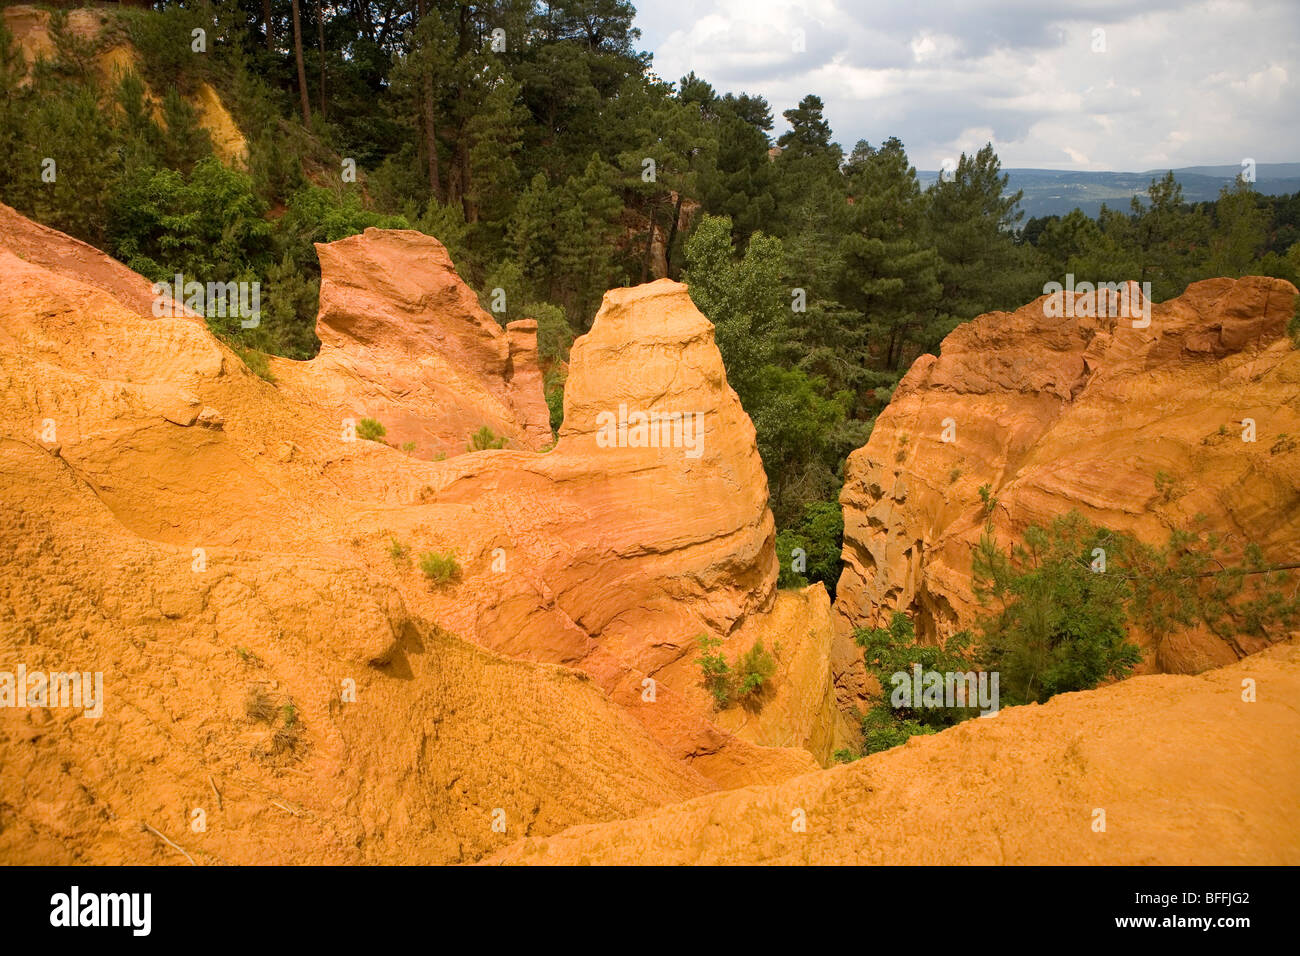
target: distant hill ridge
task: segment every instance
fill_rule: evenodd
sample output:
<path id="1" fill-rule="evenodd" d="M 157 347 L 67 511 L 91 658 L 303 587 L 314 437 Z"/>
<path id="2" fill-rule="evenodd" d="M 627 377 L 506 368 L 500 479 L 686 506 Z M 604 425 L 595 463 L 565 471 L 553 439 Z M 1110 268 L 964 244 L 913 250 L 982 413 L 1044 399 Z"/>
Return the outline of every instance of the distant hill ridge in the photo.
<path id="1" fill-rule="evenodd" d="M 1156 169 L 1140 172 L 1057 170 L 1030 168 L 1007 168 L 1009 191 L 1024 190 L 1024 196 L 1020 204 L 1026 218 L 1066 214 L 1076 208 L 1093 217 L 1098 216 L 1102 205 L 1127 208 L 1131 196 L 1145 194 L 1152 179 L 1163 176 L 1167 169 Z M 1242 168 L 1240 164 L 1185 167 L 1171 170 L 1182 187 L 1185 199 L 1190 202 L 1211 201 L 1217 198 L 1221 187 L 1231 184 Z M 1283 195 L 1300 192 L 1300 163 L 1258 163 L 1255 169 L 1255 190 L 1266 195 Z M 939 172 L 918 170 L 918 178 L 924 187 L 937 180 Z"/>

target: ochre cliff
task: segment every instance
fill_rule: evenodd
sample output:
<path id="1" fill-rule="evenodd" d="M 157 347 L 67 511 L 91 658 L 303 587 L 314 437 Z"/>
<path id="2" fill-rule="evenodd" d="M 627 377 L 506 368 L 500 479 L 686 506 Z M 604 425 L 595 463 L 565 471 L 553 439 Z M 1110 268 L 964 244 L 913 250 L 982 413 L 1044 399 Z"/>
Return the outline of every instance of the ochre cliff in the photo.
<path id="1" fill-rule="evenodd" d="M 380 421 L 386 429 L 385 441 L 397 447 L 411 443 L 416 457 L 449 456 L 465 452 L 471 435 L 485 425 L 509 440 L 511 447 L 535 451 L 551 443 L 551 429 L 536 358 L 536 324 L 530 320 L 514 322 L 505 330 L 481 308 L 473 291 L 460 279 L 443 244 L 416 231 L 367 229 L 365 234 L 317 247 L 322 269 L 320 308 L 316 330 L 322 349 L 311 362 L 272 359 L 272 372 L 290 399 L 318 406 L 337 421 L 367 417 Z"/>
<path id="2" fill-rule="evenodd" d="M 1294 814 L 1300 798 L 1300 714 L 1292 704 L 1300 690 L 1300 649 L 1292 642 L 1199 676 L 1152 675 L 1092 691 L 1060 695 L 1042 706 L 1014 707 L 840 767 L 794 778 L 777 785 L 711 794 L 616 822 L 578 826 L 556 836 L 528 838 L 493 856 L 488 862 L 543 864 L 633 864 L 651 859 L 660 864 L 1060 865 L 1295 865 L 1300 862 L 1300 834 Z M 1243 701 L 1243 679 L 1254 679 L 1259 699 Z"/>
<path id="3" fill-rule="evenodd" d="M 399 375 L 422 387 L 421 361 L 475 386 L 465 393 L 511 409 L 509 383 L 530 378 L 532 334 L 525 324 L 504 332 L 477 322 L 465 288 L 432 255 L 427 302 L 381 267 L 328 285 L 320 322 L 332 350 L 275 386 L 256 377 L 193 316 L 154 318 L 148 282 L 86 246 L 0 208 L 0 669 L 102 671 L 103 717 L 47 706 L 0 709 L 0 858 L 7 862 L 186 862 L 150 826 L 201 862 L 446 862 L 476 859 L 518 837 L 626 815 L 723 787 L 778 780 L 817 768 L 839 734 L 827 668 L 809 657 L 831 639 L 825 594 L 776 596 L 772 522 L 752 427 L 727 384 L 711 330 L 680 285 L 666 282 L 611 293 L 591 332 L 573 347 L 565 428 L 549 453 L 510 448 L 426 461 L 379 442 L 343 439 L 341 412 L 385 420 Z M 715 712 L 694 664 L 697 634 L 715 633 L 734 657 L 773 613 L 802 636 L 783 645 L 772 713 L 756 728 Z M 687 447 L 619 447 L 603 441 L 598 419 L 623 404 L 636 411 L 701 413 L 700 443 Z M 379 263 L 416 240 L 408 233 L 373 233 L 342 242 L 349 263 Z M 461 573 L 439 586 L 418 570 L 420 554 L 454 553 Z M 195 807 L 208 814 L 205 832 L 189 829 Z M 327 275 L 348 275 L 324 246 Z"/>
<path id="4" fill-rule="evenodd" d="M 500 329 L 455 274 L 440 244 L 414 233 L 374 231 L 322 247 L 321 355 L 309 362 L 272 361 L 277 383 L 260 380 L 193 315 L 155 318 L 149 283 L 98 251 L 0 210 L 0 670 L 102 672 L 103 715 L 38 702 L 0 710 L 0 863 L 429 863 L 482 861 L 809 862 L 1300 862 L 1290 809 L 1298 797 L 1295 699 L 1300 663 L 1290 643 L 1196 677 L 1156 675 L 979 720 L 847 767 L 819 770 L 846 741 L 832 677 L 836 618 L 823 587 L 777 592 L 773 524 L 753 427 L 728 384 L 711 327 L 680 284 L 664 281 L 608 293 L 590 331 L 573 345 L 559 439 L 550 450 L 530 323 Z M 1102 464 L 1034 468 L 1035 440 L 998 437 L 998 421 L 1029 436 L 1077 434 L 1049 446 L 1067 463 L 1098 434 L 1150 464 L 1228 483 L 1225 513 L 1279 561 L 1295 546 L 1293 456 L 1275 437 L 1294 423 L 1297 369 L 1278 332 L 1295 292 L 1283 283 L 1204 283 L 1155 313 L 1156 342 L 1099 326 L 1044 334 L 1025 313 L 979 321 L 910 373 L 845 485 L 849 561 L 837 617 L 862 621 L 884 609 L 866 554 L 902 577 L 879 593 L 913 611 L 941 591 L 940 562 L 907 564 L 904 542 L 925 515 L 956 557 L 978 483 L 994 484 L 1004 528 L 1051 513 L 1061 495 L 1145 533 L 1214 502 L 1213 487 L 1151 505 L 1149 488 L 1124 500 Z M 730 661 L 760 641 L 775 657 L 773 684 L 758 703 L 717 710 L 700 680 L 698 636 L 715 636 Z M 951 401 L 963 463 L 949 516 L 933 487 L 956 466 L 923 427 L 918 393 Z M 1216 429 L 1231 395 L 1237 417 L 1256 417 L 1261 438 L 1236 465 Z M 1156 442 L 1158 429 L 1190 434 L 1190 387 L 1205 388 L 1203 445 Z M 1135 419 L 1136 437 L 1098 424 L 1153 404 L 1182 430 Z M 502 450 L 464 452 L 468 433 L 484 423 L 513 440 Z M 454 555 L 460 571 L 438 584 L 419 570 L 421 554 Z M 388 442 L 346 440 L 343 418 L 380 420 Z M 878 499 L 863 467 L 877 459 L 903 466 Z M 1257 681 L 1259 702 L 1241 702 L 1243 678 Z M 1108 833 L 1092 832 L 1093 809 L 1108 811 Z M 666 416 L 655 442 L 638 422 Z"/>
<path id="5" fill-rule="evenodd" d="M 1300 354 L 1286 333 L 1297 290 L 1283 279 L 1255 278 L 1198 281 L 1178 298 L 1152 306 L 1149 328 L 1125 317 L 1081 315 L 1099 311 L 1078 295 L 1074 317 L 1051 317 L 1044 297 L 1012 313 L 990 313 L 961 326 L 943 341 L 939 356 L 920 357 L 902 380 L 864 447 L 849 456 L 841 499 L 845 521 L 842 574 L 835 604 L 841 623 L 835 661 L 842 700 L 852 700 L 862 693 L 860 654 L 848 638 L 849 627 L 883 623 L 895 609 L 912 615 L 921 639 L 938 640 L 968 625 L 980 611 L 971 591 L 971 554 L 987 520 L 978 488 L 987 484 L 996 503 L 990 519 L 1000 544 L 1018 539 L 1026 527 L 1075 509 L 1098 525 L 1132 533 L 1150 544 L 1164 544 L 1172 528 L 1192 528 L 1196 515 L 1205 515 L 1205 528 L 1260 547 L 1270 564 L 1300 563 L 1300 421 Z M 1148 669 L 1194 673 L 1260 649 L 1268 642 L 1247 637 L 1233 645 L 1194 629 L 1174 635 L 1149 648 Z M 1255 424 L 1255 441 L 1242 441 L 1247 418 Z M 1156 486 L 1159 474 L 1177 477 L 1172 486 Z"/>

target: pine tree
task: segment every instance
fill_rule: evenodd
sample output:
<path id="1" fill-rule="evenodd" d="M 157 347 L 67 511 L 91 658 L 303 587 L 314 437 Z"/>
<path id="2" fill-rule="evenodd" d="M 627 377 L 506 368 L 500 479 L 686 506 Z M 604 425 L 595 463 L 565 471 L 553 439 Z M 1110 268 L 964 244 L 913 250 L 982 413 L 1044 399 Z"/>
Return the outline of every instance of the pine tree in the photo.
<path id="1" fill-rule="evenodd" d="M 515 158 L 522 146 L 522 128 L 528 112 L 520 102 L 520 83 L 497 67 L 489 66 L 476 78 L 474 96 L 479 105 L 467 124 L 466 133 L 472 144 L 469 149 L 469 165 L 471 174 L 466 196 L 467 221 L 478 228 L 480 250 L 495 252 L 503 237 L 502 225 L 509 216 L 517 196 L 520 172 Z"/>
<path id="2" fill-rule="evenodd" d="M 556 253 L 556 238 L 553 230 L 561 201 L 550 186 L 544 173 L 538 171 L 520 196 L 507 227 L 507 242 L 526 279 L 539 284 L 545 280 Z"/>
<path id="3" fill-rule="evenodd" d="M 852 230 L 843 241 L 839 300 L 866 317 L 865 331 L 872 341 L 860 343 L 855 351 L 863 365 L 868 364 L 868 347 L 874 347 L 884 368 L 897 371 L 905 354 L 919 351 L 911 335 L 931 317 L 940 295 L 938 254 L 925 236 L 925 202 L 914 169 L 910 166 L 901 142 L 892 137 L 877 150 L 861 142 L 851 158 Z"/>
<path id="4" fill-rule="evenodd" d="M 561 190 L 559 214 L 556 219 L 557 253 L 554 261 L 566 291 L 561 300 L 567 305 L 570 314 L 581 318 L 584 326 L 594 317 L 604 293 L 614 280 L 614 243 L 619 231 L 619 219 L 622 203 L 615 190 L 617 172 L 594 154 L 581 176 L 570 177 Z"/>
<path id="5" fill-rule="evenodd" d="M 768 154 L 771 144 L 768 133 L 774 127 L 770 108 L 761 97 L 727 95 L 711 103 L 711 122 L 716 128 L 717 151 L 714 162 L 707 167 L 701 181 L 701 200 L 713 214 L 725 215 L 732 219 L 735 238 L 743 241 L 759 230 L 771 230 L 775 224 L 776 201 L 773 191 L 776 173 Z"/>
<path id="6" fill-rule="evenodd" d="M 166 130 L 164 141 L 164 158 L 168 166 L 188 174 L 203 157 L 213 154 L 210 134 L 201 126 L 197 109 L 186 100 L 175 87 L 170 87 L 163 98 L 163 120 Z"/>
<path id="7" fill-rule="evenodd" d="M 1001 172 L 1001 164 L 990 143 L 973 156 L 962 154 L 952 175 L 943 177 L 928 189 L 930 235 L 942 261 L 940 272 L 944 316 L 940 316 L 932 335 L 941 337 L 945 328 L 991 310 L 1014 308 L 1041 292 L 1041 277 L 1028 267 L 1027 251 L 1016 248 L 1011 230 L 1024 214 L 1016 210 L 1023 193 L 1006 194 L 1008 177 Z"/>
<path id="8" fill-rule="evenodd" d="M 1223 187 L 1214 208 L 1215 227 L 1210 240 L 1207 270 L 1212 275 L 1238 277 L 1248 274 L 1256 264 L 1266 241 L 1267 215 L 1260 207 L 1254 188 L 1239 175 L 1232 187 Z"/>
<path id="9" fill-rule="evenodd" d="M 1148 190 L 1146 203 L 1136 196 L 1131 200 L 1129 222 L 1121 234 L 1122 239 L 1134 252 L 1140 282 L 1152 282 L 1153 297 L 1159 301 L 1181 294 L 1193 274 L 1193 252 L 1204 243 L 1208 226 L 1203 216 L 1189 207 L 1183 200 L 1182 188 L 1171 171 L 1159 180 L 1153 179 Z"/>

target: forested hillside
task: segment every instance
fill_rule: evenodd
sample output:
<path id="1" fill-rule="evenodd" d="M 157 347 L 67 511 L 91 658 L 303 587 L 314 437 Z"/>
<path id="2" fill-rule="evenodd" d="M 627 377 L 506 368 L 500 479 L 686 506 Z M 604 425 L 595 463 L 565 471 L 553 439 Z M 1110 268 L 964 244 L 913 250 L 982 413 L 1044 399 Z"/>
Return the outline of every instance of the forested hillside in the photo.
<path id="1" fill-rule="evenodd" d="M 215 0 L 103 8 L 103 27 L 92 37 L 70 31 L 65 11 L 50 14 L 53 55 L 33 64 L 0 22 L 0 201 L 93 244 L 149 277 L 262 282 L 264 315 L 257 329 L 214 316 L 209 322 L 257 369 L 261 352 L 305 360 L 313 355 L 320 270 L 312 243 L 337 240 L 372 226 L 415 228 L 440 239 L 498 321 L 536 317 L 553 423 L 558 424 L 569 343 L 589 327 L 605 290 L 666 275 L 688 281 L 695 303 L 714 322 L 729 380 L 756 426 L 784 556 L 798 546 L 808 553 L 807 577 L 835 586 L 842 524 L 837 500 L 847 453 L 863 444 L 902 373 L 964 320 L 1030 302 L 1050 280 L 1148 281 L 1160 302 L 1200 277 L 1266 274 L 1300 282 L 1300 199 L 1259 196 L 1242 180 L 1211 204 L 1186 204 L 1173 177 L 1153 181 L 1147 198 L 1091 219 L 1079 213 L 1021 223 L 992 146 L 961 157 L 953 173 L 923 190 L 901 141 L 839 145 L 815 90 L 796 104 L 774 104 L 740 90 L 717 90 L 702 77 L 660 78 L 639 42 L 628 0 L 530 0 L 321 3 L 304 0 Z M 191 99 L 205 82 L 217 90 L 247 143 L 247 158 L 222 161 Z M 102 77 L 96 55 L 123 44 L 136 51 L 138 68 Z M 776 136 L 775 110 L 790 128 Z M 783 583 L 799 581 L 783 561 Z M 42 175 L 52 157 L 58 176 Z"/>

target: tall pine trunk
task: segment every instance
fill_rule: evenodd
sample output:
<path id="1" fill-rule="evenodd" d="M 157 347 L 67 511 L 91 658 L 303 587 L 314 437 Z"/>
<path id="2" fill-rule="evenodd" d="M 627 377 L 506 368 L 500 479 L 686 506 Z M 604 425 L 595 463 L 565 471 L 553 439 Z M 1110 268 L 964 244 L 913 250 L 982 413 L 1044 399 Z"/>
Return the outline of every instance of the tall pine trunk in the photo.
<path id="1" fill-rule="evenodd" d="M 461 129 L 457 143 L 457 156 L 459 168 L 460 191 L 462 208 L 467 222 L 474 223 L 478 221 L 478 213 L 476 204 L 471 201 L 471 171 L 465 130 Z"/>
<path id="2" fill-rule="evenodd" d="M 678 225 L 680 220 L 684 197 L 683 193 L 679 189 L 673 213 L 673 217 L 665 248 L 665 278 L 672 278 L 671 258 L 673 245 L 678 231 Z"/>
<path id="3" fill-rule="evenodd" d="M 274 54 L 275 50 L 275 45 L 273 33 L 273 17 L 271 0 L 262 0 L 263 20 L 264 18 L 266 47 L 268 52 Z"/>
<path id="4" fill-rule="evenodd" d="M 643 284 L 649 281 L 650 268 L 652 259 L 653 246 L 656 230 L 656 222 L 660 196 L 656 195 L 651 204 L 648 214 L 649 224 L 647 242 L 642 265 L 640 282 Z"/>
<path id="5" fill-rule="evenodd" d="M 439 203 L 443 201 L 439 167 L 438 149 L 435 126 L 434 97 L 432 71 L 426 68 L 423 77 L 422 107 L 423 105 L 429 187 L 431 194 Z"/>
<path id="6" fill-rule="evenodd" d="M 422 69 L 421 105 L 425 135 L 425 149 L 427 160 L 427 171 L 429 187 L 432 198 L 439 202 L 443 201 L 435 123 L 435 110 L 432 68 L 427 59 Z M 417 0 L 417 13 L 419 20 L 423 20 L 426 10 L 425 0 Z"/>
<path id="7" fill-rule="evenodd" d="M 318 27 L 319 67 L 319 83 L 320 113 L 324 119 L 327 114 L 326 87 L 325 82 L 325 60 L 326 56 L 323 14 L 320 0 L 315 0 L 315 11 Z"/>
<path id="8" fill-rule="evenodd" d="M 301 103 L 304 124 L 310 125 L 310 108 L 303 53 L 302 36 L 298 0 L 291 0 L 292 23 L 294 39 L 294 46 Z"/>

